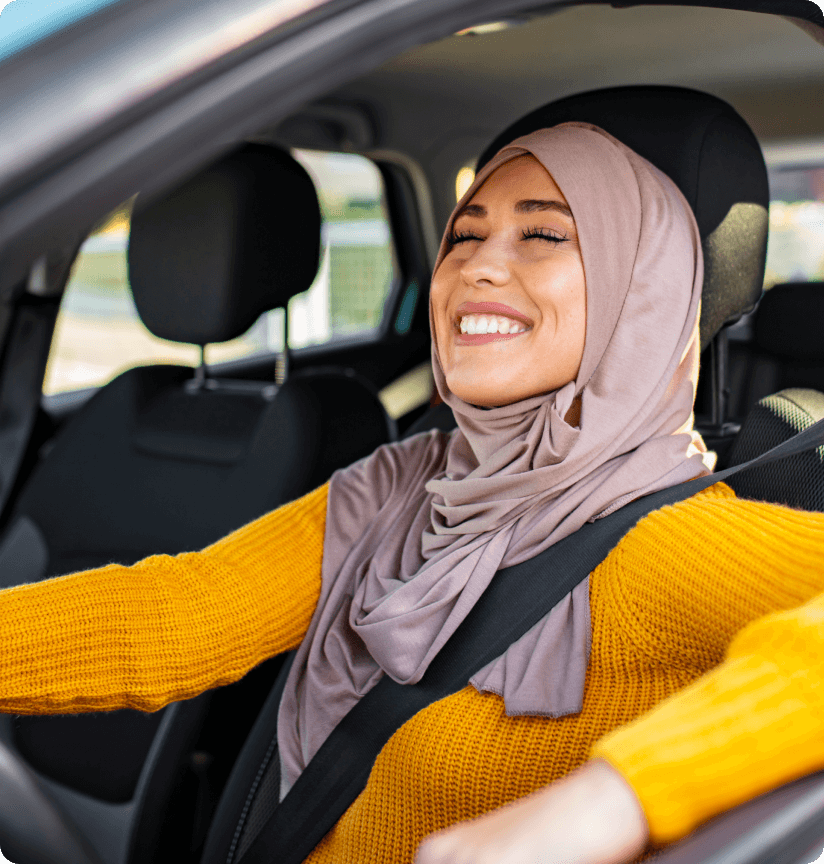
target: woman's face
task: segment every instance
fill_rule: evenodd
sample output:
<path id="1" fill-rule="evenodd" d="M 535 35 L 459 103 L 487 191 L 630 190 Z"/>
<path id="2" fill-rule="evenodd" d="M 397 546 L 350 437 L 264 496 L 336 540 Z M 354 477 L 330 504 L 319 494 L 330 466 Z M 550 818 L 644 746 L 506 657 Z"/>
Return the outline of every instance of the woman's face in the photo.
<path id="1" fill-rule="evenodd" d="M 586 325 L 586 291 L 584 271 L 575 223 L 563 194 L 543 166 L 530 155 L 523 155 L 503 164 L 490 175 L 455 220 L 448 252 L 433 278 L 431 293 L 436 342 L 449 390 L 469 404 L 488 407 L 504 405 L 558 389 L 577 376 L 584 349 Z"/>

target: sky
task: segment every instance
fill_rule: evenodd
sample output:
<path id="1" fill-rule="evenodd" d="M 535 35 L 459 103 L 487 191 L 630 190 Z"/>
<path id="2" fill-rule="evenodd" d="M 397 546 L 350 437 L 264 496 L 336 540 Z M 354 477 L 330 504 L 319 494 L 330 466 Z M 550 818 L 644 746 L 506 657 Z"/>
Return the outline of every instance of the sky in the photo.
<path id="1" fill-rule="evenodd" d="M 115 1 L 116 0 L 0 0 L 0 59 L 58 29 L 86 15 Z"/>

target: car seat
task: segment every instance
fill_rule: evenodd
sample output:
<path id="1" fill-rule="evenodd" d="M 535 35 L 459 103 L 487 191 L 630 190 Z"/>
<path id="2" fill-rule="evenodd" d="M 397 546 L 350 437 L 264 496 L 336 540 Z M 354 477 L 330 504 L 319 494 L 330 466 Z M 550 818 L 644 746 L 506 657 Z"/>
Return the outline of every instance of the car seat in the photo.
<path id="1" fill-rule="evenodd" d="M 821 339 L 819 323 L 824 315 L 824 282 L 797 282 L 774 285 L 764 295 L 751 319 L 752 340 L 745 342 L 731 342 L 730 371 L 730 383 L 732 391 L 736 396 L 736 414 L 743 417 L 757 402 L 770 394 L 788 387 L 824 390 L 824 344 Z"/>
<path id="2" fill-rule="evenodd" d="M 20 495 L 0 551 L 0 587 L 114 562 L 129 564 L 151 553 L 175 553 L 204 547 L 247 522 L 323 483 L 335 469 L 352 463 L 392 438 L 393 427 L 372 387 L 345 369 L 295 372 L 283 382 L 210 379 L 205 369 L 159 364 L 130 369 L 105 386 L 68 422 Z M 263 312 L 280 307 L 310 286 L 318 270 L 321 214 L 309 174 L 288 154 L 263 145 L 245 145 L 158 201 L 139 202 L 133 216 L 128 258 L 130 280 L 138 312 L 147 328 L 161 338 L 201 345 L 233 339 L 247 330 Z M 38 780 L 107 864 L 157 860 L 154 854 L 165 811 L 213 696 L 209 693 L 151 714 L 133 711 L 94 714 L 0 718 L 0 737 L 35 771 Z M 236 683 L 230 722 L 242 714 L 243 681 Z M 244 736 L 254 716 L 240 722 L 234 734 Z M 227 726 L 223 746 L 229 747 L 232 731 Z"/>
<path id="3" fill-rule="evenodd" d="M 496 138 L 478 162 L 480 167 L 508 142 L 533 130 L 575 119 L 600 125 L 665 171 L 680 187 L 695 212 L 701 234 L 705 258 L 704 302 L 701 320 L 701 345 L 708 345 L 720 327 L 753 308 L 761 293 L 766 248 L 768 191 L 766 169 L 760 147 L 748 126 L 730 106 L 713 96 L 686 89 L 672 87 L 642 86 L 605 89 L 569 97 L 532 112 Z M 206 841 L 202 864 L 236 864 L 256 837 L 278 803 L 279 767 L 276 751 L 276 717 L 285 676 L 283 669 L 243 748 L 219 804 Z M 448 407 L 441 404 L 420 418 L 408 432 L 455 426 Z"/>
<path id="4" fill-rule="evenodd" d="M 813 389 L 791 388 L 772 394 L 760 400 L 748 414 L 734 442 L 729 462 L 730 466 L 741 464 L 779 444 L 824 418 L 824 393 Z M 821 481 L 824 464 L 824 446 L 765 465 L 744 470 L 730 479 L 729 484 L 740 497 L 777 503 L 812 511 L 824 511 L 824 485 Z"/>

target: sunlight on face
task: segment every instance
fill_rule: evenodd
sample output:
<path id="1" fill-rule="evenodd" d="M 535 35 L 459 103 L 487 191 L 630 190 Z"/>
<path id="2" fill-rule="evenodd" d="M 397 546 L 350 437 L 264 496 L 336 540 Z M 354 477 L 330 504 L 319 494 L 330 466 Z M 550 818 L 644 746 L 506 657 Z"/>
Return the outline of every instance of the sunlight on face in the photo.
<path id="1" fill-rule="evenodd" d="M 586 327 L 586 283 L 575 223 L 563 194 L 543 166 L 530 155 L 522 155 L 502 165 L 491 174 L 455 220 L 448 252 L 433 278 L 431 295 L 436 342 L 449 390 L 468 403 L 487 407 L 504 405 L 555 390 L 577 377 L 583 353 Z"/>

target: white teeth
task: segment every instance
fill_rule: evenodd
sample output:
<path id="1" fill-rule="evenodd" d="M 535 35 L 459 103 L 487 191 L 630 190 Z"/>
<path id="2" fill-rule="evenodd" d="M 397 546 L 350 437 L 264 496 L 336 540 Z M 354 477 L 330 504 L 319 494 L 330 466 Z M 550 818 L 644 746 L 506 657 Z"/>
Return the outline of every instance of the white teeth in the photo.
<path id="1" fill-rule="evenodd" d="M 489 334 L 513 334 L 525 332 L 526 326 L 520 322 L 501 316 L 470 315 L 461 317 L 459 324 L 460 332 L 468 335 Z"/>

